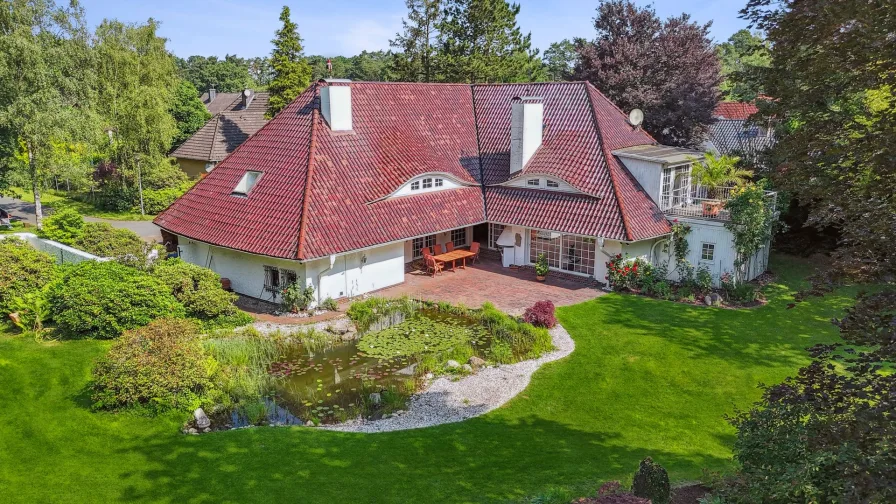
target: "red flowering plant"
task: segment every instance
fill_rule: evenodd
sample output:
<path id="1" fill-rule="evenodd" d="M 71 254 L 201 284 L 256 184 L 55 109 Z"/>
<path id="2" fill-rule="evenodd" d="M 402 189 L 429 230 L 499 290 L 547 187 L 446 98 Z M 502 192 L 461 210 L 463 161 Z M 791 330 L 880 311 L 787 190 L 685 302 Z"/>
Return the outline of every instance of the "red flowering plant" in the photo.
<path id="1" fill-rule="evenodd" d="M 553 328 L 557 323 L 555 312 L 555 305 L 550 301 L 546 300 L 537 302 L 531 307 L 526 309 L 523 317 L 524 321 L 538 327 Z"/>
<path id="2" fill-rule="evenodd" d="M 645 260 L 639 257 L 631 260 L 627 255 L 618 254 L 606 263 L 607 271 L 607 275 L 605 278 L 614 290 L 622 290 L 640 288 L 643 277 L 651 275 L 651 265 Z"/>

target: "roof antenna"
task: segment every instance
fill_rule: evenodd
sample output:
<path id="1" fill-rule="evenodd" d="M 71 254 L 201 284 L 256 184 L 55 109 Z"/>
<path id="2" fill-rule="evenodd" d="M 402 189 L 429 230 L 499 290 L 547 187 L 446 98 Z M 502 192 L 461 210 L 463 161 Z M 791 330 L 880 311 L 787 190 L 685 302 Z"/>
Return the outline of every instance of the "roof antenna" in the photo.
<path id="1" fill-rule="evenodd" d="M 328 57 L 326 64 L 328 75 L 332 77 L 333 68 L 331 59 L 329 58 Z"/>

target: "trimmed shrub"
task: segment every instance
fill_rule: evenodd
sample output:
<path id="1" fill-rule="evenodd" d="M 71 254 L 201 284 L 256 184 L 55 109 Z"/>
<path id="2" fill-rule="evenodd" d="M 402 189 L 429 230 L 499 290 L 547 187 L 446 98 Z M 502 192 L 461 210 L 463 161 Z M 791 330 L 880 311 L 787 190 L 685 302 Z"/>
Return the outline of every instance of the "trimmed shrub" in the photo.
<path id="1" fill-rule="evenodd" d="M 148 258 L 154 248 L 161 248 L 157 245 L 148 243 L 131 230 L 114 228 L 110 224 L 99 222 L 89 222 L 84 225 L 83 232 L 80 238 L 74 243 L 75 247 L 101 257 L 113 258 L 117 261 L 136 268 L 145 269 L 151 264 Z"/>
<path id="2" fill-rule="evenodd" d="M 332 297 L 328 297 L 322 301 L 320 307 L 321 309 L 329 311 L 338 311 L 338 304 Z"/>
<path id="3" fill-rule="evenodd" d="M 126 332 L 110 349 L 107 355 L 98 360 L 93 371 L 92 397 L 95 409 L 115 409 L 136 407 L 154 412 L 170 410 L 189 410 L 200 406 L 203 398 L 213 390 L 211 377 L 216 362 L 208 356 L 193 324 L 187 320 L 159 319 L 144 327 Z"/>
<path id="4" fill-rule="evenodd" d="M 660 465 L 656 463 L 649 457 L 641 461 L 638 471 L 634 475 L 632 487 L 632 491 L 635 496 L 648 499 L 654 504 L 669 504 L 671 497 L 671 490 L 669 478 L 666 470 Z"/>
<path id="5" fill-rule="evenodd" d="M 69 208 L 64 208 L 55 212 L 43 221 L 42 228 L 37 231 L 37 234 L 43 238 L 68 245 L 72 245 L 82 236 L 85 222 L 82 216 L 76 210 Z"/>
<path id="6" fill-rule="evenodd" d="M 32 247 L 22 240 L 15 237 L 8 237 L 0 241 L 0 308 L 4 315 L 10 311 L 12 301 L 27 294 L 39 291 L 52 282 L 60 277 L 59 270 L 53 257 Z"/>
<path id="7" fill-rule="evenodd" d="M 162 283 L 167 286 L 176 299 L 183 304 L 189 316 L 205 320 L 235 314 L 237 310 L 233 303 L 237 300 L 237 295 L 226 291 L 221 287 L 220 276 L 209 269 L 185 262 L 180 259 L 171 259 L 158 263 L 151 274 Z"/>
<path id="8" fill-rule="evenodd" d="M 54 283 L 49 292 L 51 311 L 59 328 L 70 337 L 115 338 L 125 331 L 143 326 L 155 319 L 163 317 L 182 318 L 185 314 L 184 308 L 170 292 L 166 286 L 146 273 L 115 262 L 103 262 L 85 261 L 65 272 L 61 281 Z"/>
<path id="9" fill-rule="evenodd" d="M 310 285 L 303 287 L 299 282 L 295 282 L 283 289 L 281 293 L 282 297 L 282 304 L 285 309 L 291 312 L 296 313 L 307 310 L 310 306 L 314 299 L 314 287 Z"/>
<path id="10" fill-rule="evenodd" d="M 144 207 L 144 211 L 148 214 L 156 214 L 160 213 L 166 209 L 178 198 L 183 195 L 186 191 L 190 189 L 195 182 L 189 181 L 178 186 L 160 189 L 148 189 L 143 191 Z"/>
<path id="11" fill-rule="evenodd" d="M 526 309 L 523 317 L 524 321 L 537 327 L 552 328 L 558 323 L 555 314 L 555 305 L 550 301 L 546 300 L 537 302 L 531 307 Z"/>

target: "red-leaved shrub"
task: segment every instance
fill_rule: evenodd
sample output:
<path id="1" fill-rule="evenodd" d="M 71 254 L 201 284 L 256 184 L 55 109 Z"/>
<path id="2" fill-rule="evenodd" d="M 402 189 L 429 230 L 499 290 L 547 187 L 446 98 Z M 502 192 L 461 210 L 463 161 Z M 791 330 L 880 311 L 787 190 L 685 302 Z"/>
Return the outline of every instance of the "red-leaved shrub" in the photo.
<path id="1" fill-rule="evenodd" d="M 557 320 L 555 316 L 555 305 L 550 301 L 546 300 L 536 302 L 534 306 L 527 308 L 523 316 L 524 321 L 538 327 L 552 328 L 557 324 Z"/>

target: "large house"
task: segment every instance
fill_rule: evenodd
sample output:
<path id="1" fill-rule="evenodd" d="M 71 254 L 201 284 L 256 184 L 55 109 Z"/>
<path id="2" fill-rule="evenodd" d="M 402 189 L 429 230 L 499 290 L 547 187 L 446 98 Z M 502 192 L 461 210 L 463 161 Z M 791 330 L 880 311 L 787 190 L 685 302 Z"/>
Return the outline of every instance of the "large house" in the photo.
<path id="1" fill-rule="evenodd" d="M 182 170 L 192 178 L 198 178 L 206 174 L 250 136 L 260 129 L 267 122 L 265 115 L 268 107 L 269 93 L 257 93 L 248 89 L 238 93 L 217 93 L 213 88 L 199 97 L 213 116 L 204 125 L 172 152 L 171 156 L 176 158 Z"/>
<path id="2" fill-rule="evenodd" d="M 774 128 L 772 123 L 763 123 L 752 119 L 759 109 L 753 102 L 745 102 L 723 101 L 718 104 L 713 113 L 714 123 L 710 125 L 704 149 L 717 154 L 742 156 L 755 163 L 757 155 L 774 144 Z"/>
<path id="3" fill-rule="evenodd" d="M 315 83 L 223 161 L 155 220 L 186 261 L 208 267 L 230 279 L 235 292 L 275 301 L 283 286 L 296 281 L 315 287 L 317 300 L 355 296 L 403 282 L 406 264 L 420 258 L 422 248 L 451 241 L 459 247 L 475 241 L 502 252 L 505 265 L 530 265 L 543 253 L 553 270 L 604 281 L 607 259 L 620 253 L 656 262 L 668 260 L 672 218 L 690 222 L 691 263 L 706 265 L 716 278 L 735 267 L 731 233 L 723 226 L 728 213 L 700 205 L 707 192 L 690 184 L 691 165 L 700 152 L 658 145 L 650 135 L 629 123 L 625 114 L 588 82 L 478 85 L 358 82 L 331 80 Z M 767 247 L 751 261 L 746 275 L 751 279 L 766 269 Z M 725 198 L 721 191 L 714 191 L 714 198 Z"/>

